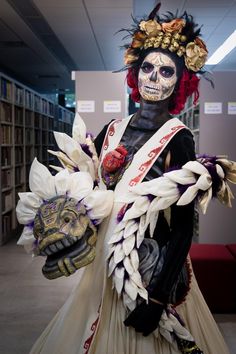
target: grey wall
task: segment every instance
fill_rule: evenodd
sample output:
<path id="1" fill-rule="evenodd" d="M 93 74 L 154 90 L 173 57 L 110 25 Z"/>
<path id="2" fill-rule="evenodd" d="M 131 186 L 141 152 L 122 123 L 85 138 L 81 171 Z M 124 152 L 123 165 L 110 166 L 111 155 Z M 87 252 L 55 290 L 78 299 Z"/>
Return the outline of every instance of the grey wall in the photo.
<path id="1" fill-rule="evenodd" d="M 204 79 L 201 80 L 200 95 L 200 153 L 228 155 L 229 159 L 236 161 L 236 115 L 228 115 L 227 109 L 228 102 L 236 102 L 236 72 L 216 72 L 213 77 L 215 87 L 213 90 L 210 84 Z M 223 206 L 217 201 L 212 201 L 206 215 L 200 215 L 200 227 L 199 234 L 201 243 L 236 243 L 236 204 L 234 200 L 232 210 Z M 222 114 L 204 114 L 204 102 L 223 102 L 223 107 Z M 236 186 L 231 184 L 233 193 L 236 197 Z"/>
<path id="2" fill-rule="evenodd" d="M 98 134 L 104 125 L 112 119 L 124 118 L 126 115 L 126 79 L 125 81 L 126 73 L 124 72 L 118 73 L 114 73 L 107 71 L 79 71 L 75 72 L 76 88 L 76 102 L 79 100 L 95 100 L 95 113 L 80 113 L 86 124 L 88 131 L 96 135 Z M 121 113 L 103 113 L 103 100 L 110 100 L 121 101 Z"/>

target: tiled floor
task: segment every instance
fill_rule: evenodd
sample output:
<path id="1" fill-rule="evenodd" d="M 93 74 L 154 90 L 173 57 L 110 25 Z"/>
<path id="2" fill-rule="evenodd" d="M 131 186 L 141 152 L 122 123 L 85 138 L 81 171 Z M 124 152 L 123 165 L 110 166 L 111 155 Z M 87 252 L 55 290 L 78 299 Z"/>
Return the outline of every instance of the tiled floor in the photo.
<path id="1" fill-rule="evenodd" d="M 67 278 L 61 278 L 56 280 L 50 281 L 44 278 L 41 273 L 41 266 L 44 260 L 39 258 L 32 259 L 30 255 L 27 255 L 22 247 L 16 246 L 14 241 L 0 248 L 0 339 L 0 354 L 27 354 L 36 339 L 56 312 L 64 302 L 68 295 L 76 284 L 80 275 L 79 272 L 71 277 Z M 215 317 L 219 325 L 230 348 L 231 354 L 236 354 L 236 314 L 232 315 L 216 315 Z"/>

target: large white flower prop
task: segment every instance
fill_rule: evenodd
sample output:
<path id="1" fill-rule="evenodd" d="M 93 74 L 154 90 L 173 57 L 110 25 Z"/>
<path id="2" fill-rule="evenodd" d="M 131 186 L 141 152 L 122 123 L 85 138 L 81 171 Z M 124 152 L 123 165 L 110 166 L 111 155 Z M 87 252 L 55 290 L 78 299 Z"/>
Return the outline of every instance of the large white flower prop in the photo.
<path id="1" fill-rule="evenodd" d="M 82 204 L 85 208 L 90 218 L 95 224 L 99 224 L 104 218 L 110 214 L 113 204 L 113 191 L 102 191 L 94 187 L 94 182 L 89 172 L 82 172 L 82 171 L 71 173 L 66 169 L 61 170 L 54 177 L 45 166 L 38 162 L 36 157 L 32 164 L 29 177 L 29 184 L 31 192 L 27 192 L 19 193 L 19 200 L 16 208 L 16 212 L 19 223 L 25 225 L 22 235 L 18 241 L 18 245 L 23 245 L 27 251 L 33 251 L 35 239 L 33 233 L 34 220 L 38 210 L 45 202 L 57 196 L 64 196 L 69 198 L 73 198 Z"/>
<path id="2" fill-rule="evenodd" d="M 72 137 L 71 137 L 64 133 L 58 132 L 54 132 L 55 139 L 59 148 L 62 151 L 57 151 L 49 150 L 47 151 L 58 158 L 62 166 L 70 172 L 82 171 L 89 172 L 94 181 L 97 177 L 98 159 L 96 151 L 94 144 L 90 135 L 86 133 L 86 128 L 85 124 L 82 119 L 78 113 L 76 113 L 73 125 L 72 133 Z M 62 167 L 52 166 L 51 167 L 58 171 L 62 171 Z"/>
<path id="3" fill-rule="evenodd" d="M 175 203 L 180 206 L 196 201 L 200 209 L 205 213 L 212 197 L 216 197 L 220 202 L 230 207 L 233 195 L 227 182 L 236 183 L 236 163 L 221 157 L 200 156 L 197 161 L 191 161 L 185 164 L 181 169 L 168 172 L 161 177 L 142 183 L 130 188 L 129 193 L 120 197 L 119 201 L 125 203 L 117 216 L 118 223 L 109 242 L 109 251 L 108 255 L 109 269 L 109 276 L 113 276 L 113 283 L 120 297 L 122 294 L 125 305 L 131 310 L 135 308 L 136 302 L 140 297 L 146 300 L 148 299 L 148 293 L 143 284 L 141 275 L 139 271 L 139 249 L 144 239 L 146 230 L 149 226 L 151 238 L 152 238 L 158 217 L 159 211 L 166 209 Z"/>

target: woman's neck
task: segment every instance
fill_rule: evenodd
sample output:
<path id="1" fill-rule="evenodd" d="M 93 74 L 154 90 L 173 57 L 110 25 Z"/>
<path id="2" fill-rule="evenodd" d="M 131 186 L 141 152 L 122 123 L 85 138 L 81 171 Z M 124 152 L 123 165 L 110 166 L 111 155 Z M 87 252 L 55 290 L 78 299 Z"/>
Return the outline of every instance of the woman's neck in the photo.
<path id="1" fill-rule="evenodd" d="M 149 130 L 153 130 L 157 129 L 165 123 L 165 122 L 171 118 L 171 116 L 168 111 L 168 104 L 167 100 L 155 102 L 145 101 L 141 99 L 140 105 L 140 109 L 137 111 L 133 117 L 131 122 L 132 126 Z"/>

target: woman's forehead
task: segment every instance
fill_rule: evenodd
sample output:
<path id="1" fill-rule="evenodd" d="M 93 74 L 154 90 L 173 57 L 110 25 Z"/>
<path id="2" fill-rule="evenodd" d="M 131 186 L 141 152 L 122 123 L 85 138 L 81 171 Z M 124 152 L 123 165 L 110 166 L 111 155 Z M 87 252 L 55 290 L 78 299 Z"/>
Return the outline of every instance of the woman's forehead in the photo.
<path id="1" fill-rule="evenodd" d="M 158 66 L 162 65 L 176 67 L 175 62 L 167 55 L 161 52 L 156 52 L 156 51 L 148 54 L 144 59 L 144 61 L 148 61 L 150 63 L 154 65 L 158 65 Z"/>

